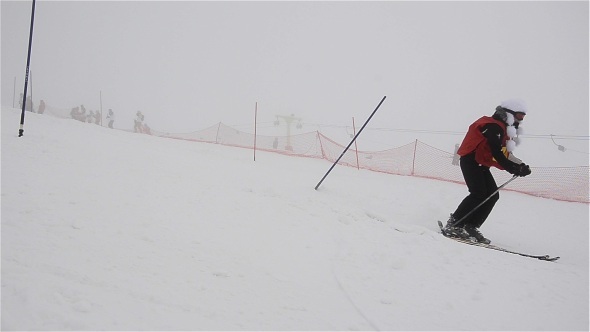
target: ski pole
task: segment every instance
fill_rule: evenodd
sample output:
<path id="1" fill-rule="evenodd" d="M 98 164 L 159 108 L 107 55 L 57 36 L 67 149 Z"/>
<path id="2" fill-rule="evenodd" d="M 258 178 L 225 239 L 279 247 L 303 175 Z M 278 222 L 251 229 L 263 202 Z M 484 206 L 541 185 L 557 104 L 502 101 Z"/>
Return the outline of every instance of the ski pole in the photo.
<path id="1" fill-rule="evenodd" d="M 328 171 L 319 182 L 316 186 L 315 189 L 316 191 L 320 185 L 335 166 L 355 141 L 365 127 L 379 108 L 383 102 L 385 100 L 386 96 L 384 96 L 370 116 L 364 124 L 360 129 L 358 133 L 356 134 L 352 140 L 344 150 L 339 157 L 333 164 Z"/>
<path id="2" fill-rule="evenodd" d="M 506 186 L 509 183 L 518 177 L 519 176 L 515 175 L 513 177 L 500 186 L 489 196 L 483 201 L 464 216 L 460 219 L 452 224 L 451 227 L 453 227 L 458 224 L 473 213 L 480 207 L 490 199 L 497 193 L 499 192 L 499 190 Z"/>

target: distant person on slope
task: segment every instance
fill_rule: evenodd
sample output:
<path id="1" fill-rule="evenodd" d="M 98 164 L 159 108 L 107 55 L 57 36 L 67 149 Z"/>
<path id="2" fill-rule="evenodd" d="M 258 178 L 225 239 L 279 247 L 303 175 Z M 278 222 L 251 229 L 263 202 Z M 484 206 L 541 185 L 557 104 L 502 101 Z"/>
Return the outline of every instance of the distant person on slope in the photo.
<path id="1" fill-rule="evenodd" d="M 138 133 L 142 133 L 144 117 L 141 111 L 137 111 L 135 120 L 134 121 L 134 132 Z"/>
<path id="2" fill-rule="evenodd" d="M 91 109 L 87 115 L 87 121 L 88 123 L 92 123 L 94 120 L 95 116 L 93 111 Z"/>
<path id="3" fill-rule="evenodd" d="M 115 116 L 113 111 L 111 110 L 113 109 L 109 109 L 108 113 L 106 118 L 108 122 L 108 127 L 112 129 L 113 129 L 113 125 L 115 120 Z"/>
<path id="4" fill-rule="evenodd" d="M 39 103 L 38 112 L 36 113 L 41 114 L 43 114 L 45 110 L 46 106 L 45 102 L 43 101 L 45 100 L 40 100 L 40 105 Z"/>
<path id="5" fill-rule="evenodd" d="M 101 113 L 99 110 L 97 110 L 94 115 L 94 122 L 96 125 L 100 125 L 101 123 L 102 114 Z"/>
<path id="6" fill-rule="evenodd" d="M 526 105 L 523 100 L 514 99 L 503 101 L 497 108 L 492 117 L 484 116 L 472 123 L 457 152 L 460 157 L 460 167 L 470 194 L 465 198 L 451 215 L 443 231 L 449 235 L 464 238 L 473 238 L 478 242 L 488 244 L 492 241 L 483 236 L 479 229 L 487 218 L 499 198 L 499 193 L 495 194 L 485 203 L 463 220 L 461 219 L 472 211 L 498 189 L 497 185 L 490 171 L 490 167 L 495 167 L 521 177 L 531 174 L 530 167 L 511 154 L 519 141 L 518 134 L 520 133 L 519 126 L 527 113 Z M 459 224 L 454 224 L 460 220 Z"/>

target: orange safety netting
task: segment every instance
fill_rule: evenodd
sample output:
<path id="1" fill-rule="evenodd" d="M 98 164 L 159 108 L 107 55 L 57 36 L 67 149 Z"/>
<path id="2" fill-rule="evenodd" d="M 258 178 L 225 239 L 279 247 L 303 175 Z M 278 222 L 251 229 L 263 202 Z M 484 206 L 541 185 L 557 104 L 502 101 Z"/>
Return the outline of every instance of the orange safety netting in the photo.
<path id="1" fill-rule="evenodd" d="M 382 151 L 354 151 L 353 145 L 340 159 L 339 164 L 385 173 L 421 177 L 458 183 L 464 183 L 456 155 L 437 149 L 417 140 L 402 146 Z M 573 202 L 589 203 L 589 166 L 578 167 L 532 167 L 533 173 L 527 177 L 527 181 L 513 182 L 509 190 L 540 197 Z M 295 156 L 319 158 L 334 162 L 338 159 L 346 147 L 316 131 L 292 136 L 256 136 L 256 149 Z M 220 123 L 202 130 L 185 134 L 174 134 L 152 131 L 153 135 L 178 139 L 212 143 L 254 149 L 254 135 L 240 131 Z M 509 173 L 492 168 L 492 172 L 500 184 L 511 178 Z"/>
<path id="2" fill-rule="evenodd" d="M 402 146 L 382 151 L 354 151 L 354 145 L 340 159 L 338 164 L 391 174 L 421 177 L 464 184 L 456 154 L 440 150 L 417 140 Z M 510 190 L 535 196 L 573 202 L 590 203 L 589 190 L 589 166 L 577 167 L 531 167 L 533 173 L 527 177 L 527 181 L 515 181 L 510 186 Z M 256 136 L 256 149 L 295 156 L 325 159 L 334 163 L 346 148 L 317 131 L 288 136 Z M 151 134 L 156 136 L 201 142 L 206 142 L 253 149 L 255 135 L 237 130 L 221 123 L 191 133 L 179 134 L 164 133 L 152 129 Z M 61 118 L 71 118 L 69 110 L 52 107 L 48 105 L 44 113 Z M 492 168 L 492 172 L 500 185 L 511 177 L 509 173 Z"/>

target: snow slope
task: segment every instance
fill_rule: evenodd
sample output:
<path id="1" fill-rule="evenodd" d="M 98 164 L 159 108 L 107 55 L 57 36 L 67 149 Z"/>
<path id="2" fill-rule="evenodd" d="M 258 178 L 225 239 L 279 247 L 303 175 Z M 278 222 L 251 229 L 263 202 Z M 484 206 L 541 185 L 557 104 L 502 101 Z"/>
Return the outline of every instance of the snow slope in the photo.
<path id="1" fill-rule="evenodd" d="M 27 112 L 24 136 L 17 138 L 20 111 L 3 108 L 1 150 L 2 330 L 473 330 L 589 330 L 588 301 L 588 205 L 543 199 L 505 191 L 482 231 L 494 244 L 529 253 L 558 255 L 563 258 L 552 263 L 461 244 L 445 238 L 437 232 L 436 219 L 446 219 L 466 193 L 465 186 L 425 179 L 388 175 L 337 165 L 317 191 L 313 189 L 332 164 L 325 161 L 257 152 L 255 162 L 251 150 L 140 135 Z"/>

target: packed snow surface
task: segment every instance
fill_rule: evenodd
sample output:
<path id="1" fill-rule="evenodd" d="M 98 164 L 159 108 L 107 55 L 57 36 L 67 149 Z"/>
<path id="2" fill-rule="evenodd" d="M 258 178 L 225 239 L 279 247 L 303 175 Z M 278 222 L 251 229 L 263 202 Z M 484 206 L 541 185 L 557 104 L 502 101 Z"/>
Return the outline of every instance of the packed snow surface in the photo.
<path id="1" fill-rule="evenodd" d="M 260 152 L 240 148 L 152 137 L 27 112 L 24 137 L 17 137 L 20 111 L 6 107 L 2 112 L 1 246 L 2 252 L 2 330 L 589 330 L 588 284 L 588 205 L 551 200 L 505 191 L 482 231 L 494 244 L 526 253 L 562 256 L 557 262 L 548 262 L 462 244 L 440 236 L 436 220 L 445 220 L 467 193 L 463 185 L 418 178 L 383 174 L 337 165 L 318 189 L 313 189 L 331 165 L 328 161 Z"/>

